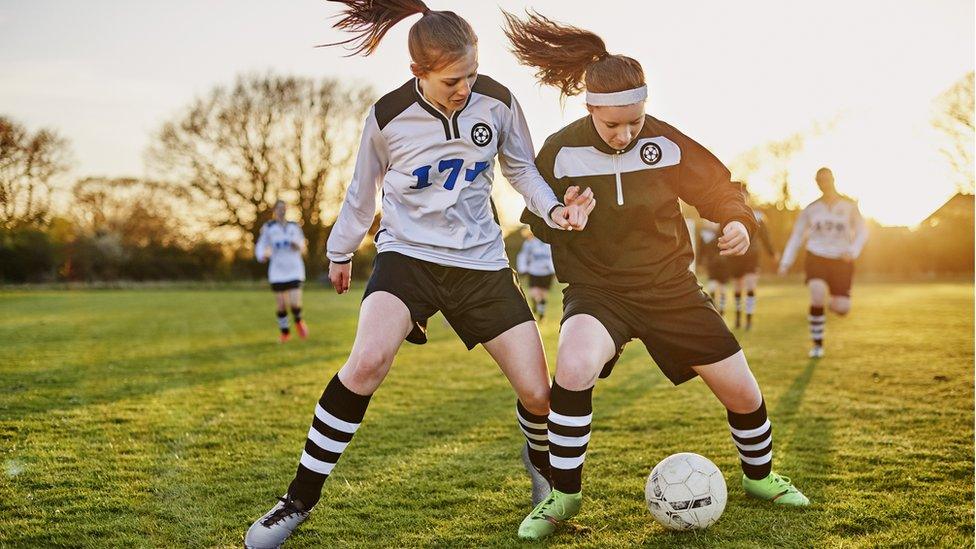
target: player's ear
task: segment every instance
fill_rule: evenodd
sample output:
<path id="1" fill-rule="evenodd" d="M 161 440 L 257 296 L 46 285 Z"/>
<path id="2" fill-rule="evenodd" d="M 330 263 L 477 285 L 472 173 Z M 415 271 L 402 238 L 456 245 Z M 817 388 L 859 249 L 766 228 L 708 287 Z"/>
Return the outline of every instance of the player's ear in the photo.
<path id="1" fill-rule="evenodd" d="M 411 63 L 410 66 L 411 73 L 418 78 L 423 78 L 426 74 L 419 65 L 415 63 Z"/>

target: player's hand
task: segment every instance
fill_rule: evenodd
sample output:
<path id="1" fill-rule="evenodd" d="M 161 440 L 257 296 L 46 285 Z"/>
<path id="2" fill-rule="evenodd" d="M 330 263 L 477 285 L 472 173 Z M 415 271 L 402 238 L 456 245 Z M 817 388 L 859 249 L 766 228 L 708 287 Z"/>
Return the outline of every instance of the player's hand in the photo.
<path id="1" fill-rule="evenodd" d="M 340 263 L 330 262 L 329 269 L 329 279 L 338 294 L 342 294 L 349 290 L 351 278 L 351 270 L 352 262 Z"/>
<path id="2" fill-rule="evenodd" d="M 595 207 L 596 201 L 590 188 L 588 188 L 581 193 L 578 186 L 571 186 L 567 190 L 564 196 L 565 207 L 561 206 L 553 210 L 551 217 L 556 224 L 565 230 L 583 230 L 588 220 L 588 215 L 592 212 Z"/>
<path id="3" fill-rule="evenodd" d="M 742 223 L 738 221 L 732 221 L 723 227 L 723 234 L 718 240 L 718 246 L 720 250 L 720 255 L 725 256 L 737 256 L 742 255 L 748 250 L 750 243 L 748 231 Z"/>

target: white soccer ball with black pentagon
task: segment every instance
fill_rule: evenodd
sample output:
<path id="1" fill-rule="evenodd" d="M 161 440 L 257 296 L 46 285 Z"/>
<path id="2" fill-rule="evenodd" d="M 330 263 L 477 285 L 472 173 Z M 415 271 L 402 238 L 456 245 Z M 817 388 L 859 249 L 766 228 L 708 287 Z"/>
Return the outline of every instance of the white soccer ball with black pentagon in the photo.
<path id="1" fill-rule="evenodd" d="M 727 488 L 723 475 L 716 465 L 703 456 L 692 453 L 678 453 L 665 458 L 653 468 L 645 486 L 645 494 L 647 506 L 656 520 L 665 527 L 672 530 L 689 530 L 706 528 L 716 522 L 723 512 L 727 501 Z"/>

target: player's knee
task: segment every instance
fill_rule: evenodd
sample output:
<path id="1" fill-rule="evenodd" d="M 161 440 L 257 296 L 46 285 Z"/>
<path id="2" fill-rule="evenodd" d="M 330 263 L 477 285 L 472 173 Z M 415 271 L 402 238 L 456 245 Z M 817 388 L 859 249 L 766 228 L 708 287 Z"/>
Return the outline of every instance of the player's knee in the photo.
<path id="1" fill-rule="evenodd" d="M 368 385 L 373 386 L 377 385 L 382 381 L 386 374 L 393 357 L 391 354 L 375 349 L 365 349 L 354 352 L 349 358 L 348 363 L 350 377 L 360 386 Z"/>
<path id="2" fill-rule="evenodd" d="M 524 407 L 530 412 L 534 414 L 541 415 L 548 413 L 550 402 L 550 388 L 546 385 L 526 391 L 520 392 L 519 399 Z"/>
<path id="3" fill-rule="evenodd" d="M 566 353 L 560 355 L 557 365 L 556 379 L 560 386 L 568 390 L 577 391 L 588 389 L 594 385 L 602 365 L 598 365 L 596 360 L 579 353 Z"/>
<path id="4" fill-rule="evenodd" d="M 850 311 L 851 307 L 849 303 L 831 303 L 830 307 L 831 311 L 838 315 L 843 316 L 847 315 Z"/>

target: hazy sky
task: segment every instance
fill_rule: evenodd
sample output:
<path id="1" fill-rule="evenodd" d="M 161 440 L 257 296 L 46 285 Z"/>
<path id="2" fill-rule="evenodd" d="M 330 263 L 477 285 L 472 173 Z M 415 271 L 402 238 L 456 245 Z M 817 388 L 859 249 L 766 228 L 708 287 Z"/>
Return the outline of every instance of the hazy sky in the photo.
<path id="1" fill-rule="evenodd" d="M 469 20 L 479 34 L 481 71 L 509 85 L 525 108 L 536 143 L 585 112 L 577 99 L 560 108 L 555 91 L 537 87 L 528 69 L 516 65 L 506 49 L 498 6 L 515 11 L 531 6 L 556 19 L 582 26 L 601 34 L 611 51 L 637 57 L 648 73 L 650 92 L 648 110 L 709 147 L 726 163 L 755 145 L 833 120 L 833 129 L 809 142 L 793 164 L 796 197 L 803 203 L 816 196 L 812 173 L 821 165 L 833 166 L 841 190 L 860 199 L 863 212 L 886 223 L 915 224 L 955 190 L 939 151 L 938 135 L 930 129 L 931 100 L 974 66 L 974 10 L 972 0 L 866 1 L 627 1 L 447 2 L 430 0 L 432 9 L 454 9 Z M 73 175 L 144 175 L 142 154 L 151 133 L 194 97 L 247 71 L 342 77 L 373 84 L 382 94 L 409 78 L 406 32 L 413 18 L 393 28 L 373 58 L 343 58 L 341 49 L 312 47 L 341 37 L 328 26 L 339 5 L 319 0 L 233 0 L 110 1 L 0 0 L 0 111 L 31 128 L 53 127 L 71 140 L 77 163 Z M 770 196 L 772 184 L 759 173 L 750 183 L 760 195 Z"/>

